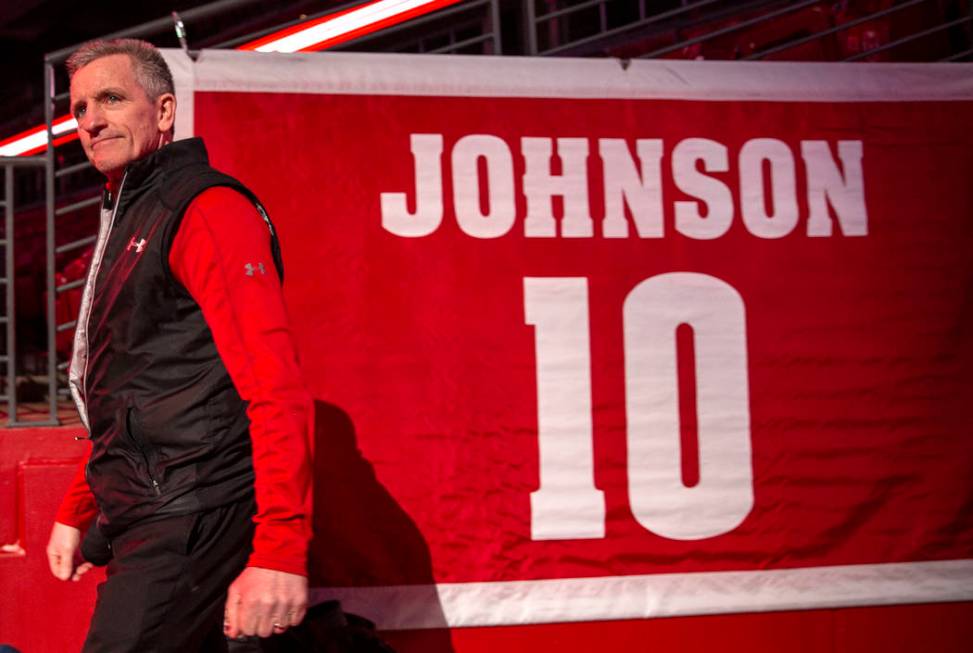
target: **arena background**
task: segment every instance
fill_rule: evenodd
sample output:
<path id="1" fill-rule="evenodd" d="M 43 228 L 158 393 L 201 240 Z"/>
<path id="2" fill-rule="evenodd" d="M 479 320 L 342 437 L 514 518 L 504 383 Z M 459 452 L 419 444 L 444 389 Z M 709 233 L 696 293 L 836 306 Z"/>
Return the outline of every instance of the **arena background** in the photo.
<path id="1" fill-rule="evenodd" d="M 671 650 L 963 651 L 971 633 L 973 450 L 969 445 L 971 287 L 973 70 L 964 63 L 761 63 L 357 53 L 267 54 L 226 50 L 170 51 L 180 103 L 177 137 L 204 136 L 215 164 L 251 185 L 274 216 L 285 254 L 286 296 L 306 378 L 316 400 L 314 600 L 340 599 L 347 611 L 370 618 L 401 651 L 582 651 L 597 646 Z M 75 650 L 83 636 L 98 574 L 66 587 L 50 577 L 42 554 L 51 518 L 80 449 L 79 427 L 61 402 L 49 427 L 42 409 L 23 401 L 0 436 L 0 585 L 0 640 L 26 652 Z M 62 287 L 84 272 L 82 246 L 57 265 Z M 53 310 L 71 314 L 70 287 Z"/>

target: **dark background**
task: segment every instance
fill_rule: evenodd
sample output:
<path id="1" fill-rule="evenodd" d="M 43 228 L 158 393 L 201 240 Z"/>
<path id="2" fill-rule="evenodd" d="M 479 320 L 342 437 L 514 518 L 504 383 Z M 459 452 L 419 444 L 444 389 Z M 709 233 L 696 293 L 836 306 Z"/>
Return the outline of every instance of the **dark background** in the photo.
<path id="1" fill-rule="evenodd" d="M 3 0 L 0 4 L 0 127 L 0 140 L 43 123 L 43 63 L 45 54 L 169 15 L 173 10 L 181 12 L 208 4 L 213 4 L 212 0 L 175 0 L 138 2 L 114 0 L 80 2 L 76 0 Z M 341 2 L 316 0 L 300 0 L 289 2 L 242 2 L 236 7 L 229 8 L 219 16 L 201 20 L 186 20 L 188 47 L 196 48 L 218 44 L 233 38 L 292 20 L 306 13 L 316 13 Z M 174 47 L 178 45 L 173 28 L 148 39 L 159 45 Z"/>
<path id="2" fill-rule="evenodd" d="M 973 52 L 973 2 L 967 0 L 822 0 L 810 4 L 791 0 L 610 0 L 602 7 L 579 0 L 499 0 L 499 26 L 503 55 L 529 55 L 525 7 L 531 1 L 537 15 L 558 14 L 557 19 L 536 23 L 537 55 L 632 58 L 646 56 L 682 59 L 767 59 L 801 61 L 969 61 Z M 176 10 L 183 16 L 189 48 L 230 47 L 294 21 L 327 13 L 341 6 L 352 4 L 351 0 L 152 0 L 141 2 L 114 0 L 0 0 L 0 140 L 44 122 L 43 91 L 44 55 L 162 18 L 163 28 L 143 37 L 162 47 L 179 47 L 169 15 Z M 470 0 L 420 20 L 411 21 L 405 30 L 389 30 L 337 47 L 345 49 L 397 52 L 452 52 L 468 54 L 495 54 L 489 42 L 477 42 L 477 37 L 492 30 L 488 6 Z M 66 76 L 59 65 L 57 92 L 67 90 Z M 206 16 L 192 15 L 205 6 L 218 9 Z M 753 19 L 763 15 L 773 18 L 753 24 Z M 63 114 L 67 104 L 61 104 L 55 114 Z"/>

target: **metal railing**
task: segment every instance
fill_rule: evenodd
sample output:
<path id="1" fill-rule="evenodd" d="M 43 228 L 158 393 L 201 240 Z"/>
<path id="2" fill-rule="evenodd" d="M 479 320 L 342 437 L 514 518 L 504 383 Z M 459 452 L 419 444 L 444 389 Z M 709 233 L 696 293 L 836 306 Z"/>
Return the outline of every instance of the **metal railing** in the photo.
<path id="1" fill-rule="evenodd" d="M 811 10 L 816 5 L 827 11 L 837 3 L 820 0 L 789 1 L 775 0 L 754 0 L 739 2 L 724 0 L 682 0 L 678 3 L 648 3 L 644 0 L 545 0 L 547 12 L 538 14 L 538 0 L 525 0 L 523 4 L 526 52 L 531 55 L 604 56 L 612 46 L 629 39 L 656 40 L 649 50 L 636 56 L 643 58 L 661 57 L 684 49 L 765 25 L 802 10 Z M 899 0 L 890 6 L 869 11 L 812 33 L 800 33 L 740 58 L 746 60 L 756 60 L 783 55 L 803 45 L 822 41 L 850 29 L 893 16 L 910 8 L 925 5 L 934 13 L 938 11 L 942 18 L 935 24 L 910 24 L 906 21 L 899 27 L 907 32 L 864 51 L 848 54 L 843 61 L 859 61 L 949 31 L 960 36 L 952 40 L 958 43 L 949 53 L 933 58 L 940 61 L 969 61 L 973 47 L 973 2 L 961 0 L 951 3 L 934 2 L 930 0 Z M 858 8 L 862 3 L 848 2 L 850 8 Z M 708 23 L 715 27 L 699 35 Z"/>
<path id="2" fill-rule="evenodd" d="M 736 23 L 725 28 L 714 30 L 703 35 L 678 41 L 671 45 L 654 50 L 641 56 L 641 58 L 653 58 L 694 45 L 749 28 L 770 22 L 784 16 L 820 3 L 820 0 L 804 0 L 802 1 L 789 3 L 779 9 L 767 12 L 753 18 Z"/>
<path id="3" fill-rule="evenodd" d="M 650 12 L 645 0 L 636 0 L 637 12 L 630 21 L 621 21 L 617 26 L 609 23 L 607 11 L 608 0 L 592 0 L 571 4 L 556 1 L 548 3 L 553 5 L 564 4 L 560 8 L 538 15 L 536 9 L 536 0 L 524 0 L 525 23 L 527 55 L 540 55 L 577 54 L 586 47 L 612 38 L 650 28 L 667 21 L 683 19 L 698 11 L 712 6 L 721 4 L 724 0 L 683 0 L 679 7 L 658 9 Z M 569 30 L 551 28 L 555 21 L 563 23 L 578 13 L 595 6 L 599 8 L 598 28 L 594 33 L 572 38 L 563 34 Z M 542 25 L 548 27 L 547 33 L 549 38 L 555 41 L 549 47 L 541 48 L 539 44 L 538 31 Z"/>
<path id="4" fill-rule="evenodd" d="M 747 56 L 743 60 L 756 60 L 791 49 L 795 47 L 816 41 L 822 38 L 880 18 L 885 17 L 911 7 L 927 2 L 927 0 L 906 0 L 886 9 L 880 10 L 804 37 L 796 38 L 776 46 L 759 51 Z M 862 57 L 871 55 L 874 50 L 868 50 L 857 55 Z"/>
<path id="5" fill-rule="evenodd" d="M 428 54 L 471 53 L 498 55 L 503 53 L 500 20 L 500 0 L 469 0 L 353 40 L 336 46 L 331 50 L 352 50 L 375 49 L 394 52 L 411 52 Z M 479 46 L 475 51 L 471 46 Z"/>
<path id="6" fill-rule="evenodd" d="M 48 347 L 48 369 L 47 380 L 49 405 L 47 419 L 24 421 L 20 419 L 17 393 L 18 389 L 18 364 L 16 328 L 16 313 L 15 194 L 14 177 L 17 168 L 48 168 L 48 157 L 35 156 L 31 157 L 0 157 L 0 166 L 3 170 L 3 196 L 0 203 L 4 211 L 3 236 L 0 240 L 0 249 L 4 262 L 0 284 L 4 289 L 4 312 L 0 319 L 5 335 L 1 342 L 4 350 L 0 354 L 0 365 L 3 369 L 3 389 L 0 393 L 0 402 L 6 403 L 7 427 L 26 425 L 40 426 L 57 424 L 56 397 L 55 351 L 52 347 Z M 56 318 L 48 303 L 47 324 L 52 326 Z M 49 263 L 52 254 L 50 248 L 45 247 Z M 49 279 L 47 288 L 51 287 Z M 50 238 L 49 231 L 46 237 Z"/>

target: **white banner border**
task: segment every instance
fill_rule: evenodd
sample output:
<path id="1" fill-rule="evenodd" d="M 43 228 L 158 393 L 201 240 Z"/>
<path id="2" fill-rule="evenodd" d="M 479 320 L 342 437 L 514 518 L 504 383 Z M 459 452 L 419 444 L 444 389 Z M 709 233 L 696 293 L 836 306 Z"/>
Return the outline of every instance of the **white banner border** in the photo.
<path id="1" fill-rule="evenodd" d="M 797 101 L 814 102 L 973 101 L 973 63 L 844 63 L 756 62 L 590 59 L 365 53 L 261 53 L 205 49 L 193 66 L 194 89 L 202 91 L 473 97 L 590 98 L 617 99 L 665 99 L 715 101 Z"/>
<path id="2" fill-rule="evenodd" d="M 497 582 L 446 583 L 432 585 L 332 588 L 314 588 L 311 592 L 312 604 L 333 599 L 341 600 L 343 610 L 372 619 L 381 630 L 403 630 L 454 627 L 476 627 L 649 618 L 960 601 L 973 601 L 973 559 L 939 561 L 831 566 L 773 570 L 708 572 Z"/>

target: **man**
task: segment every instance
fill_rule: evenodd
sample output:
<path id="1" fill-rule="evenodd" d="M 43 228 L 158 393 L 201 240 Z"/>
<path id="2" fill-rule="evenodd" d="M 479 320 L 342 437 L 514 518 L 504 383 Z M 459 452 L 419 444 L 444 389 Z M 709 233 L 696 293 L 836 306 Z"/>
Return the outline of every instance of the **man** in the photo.
<path id="1" fill-rule="evenodd" d="M 307 437 L 310 400 L 302 383 L 281 300 L 279 249 L 272 225 L 254 196 L 237 181 L 210 168 L 201 140 L 172 141 L 176 104 L 171 73 L 156 48 L 142 41 L 122 39 L 87 43 L 68 59 L 71 107 L 86 156 L 107 179 L 101 226 L 82 301 L 70 371 L 72 391 L 93 445 L 56 517 L 47 551 L 53 575 L 76 580 L 91 567 L 77 558 L 84 530 L 98 516 L 85 550 L 100 537 L 107 543 L 108 579 L 101 585 L 84 652 L 226 651 L 226 637 L 268 636 L 300 623 L 307 604 L 306 555 L 310 531 Z"/>

